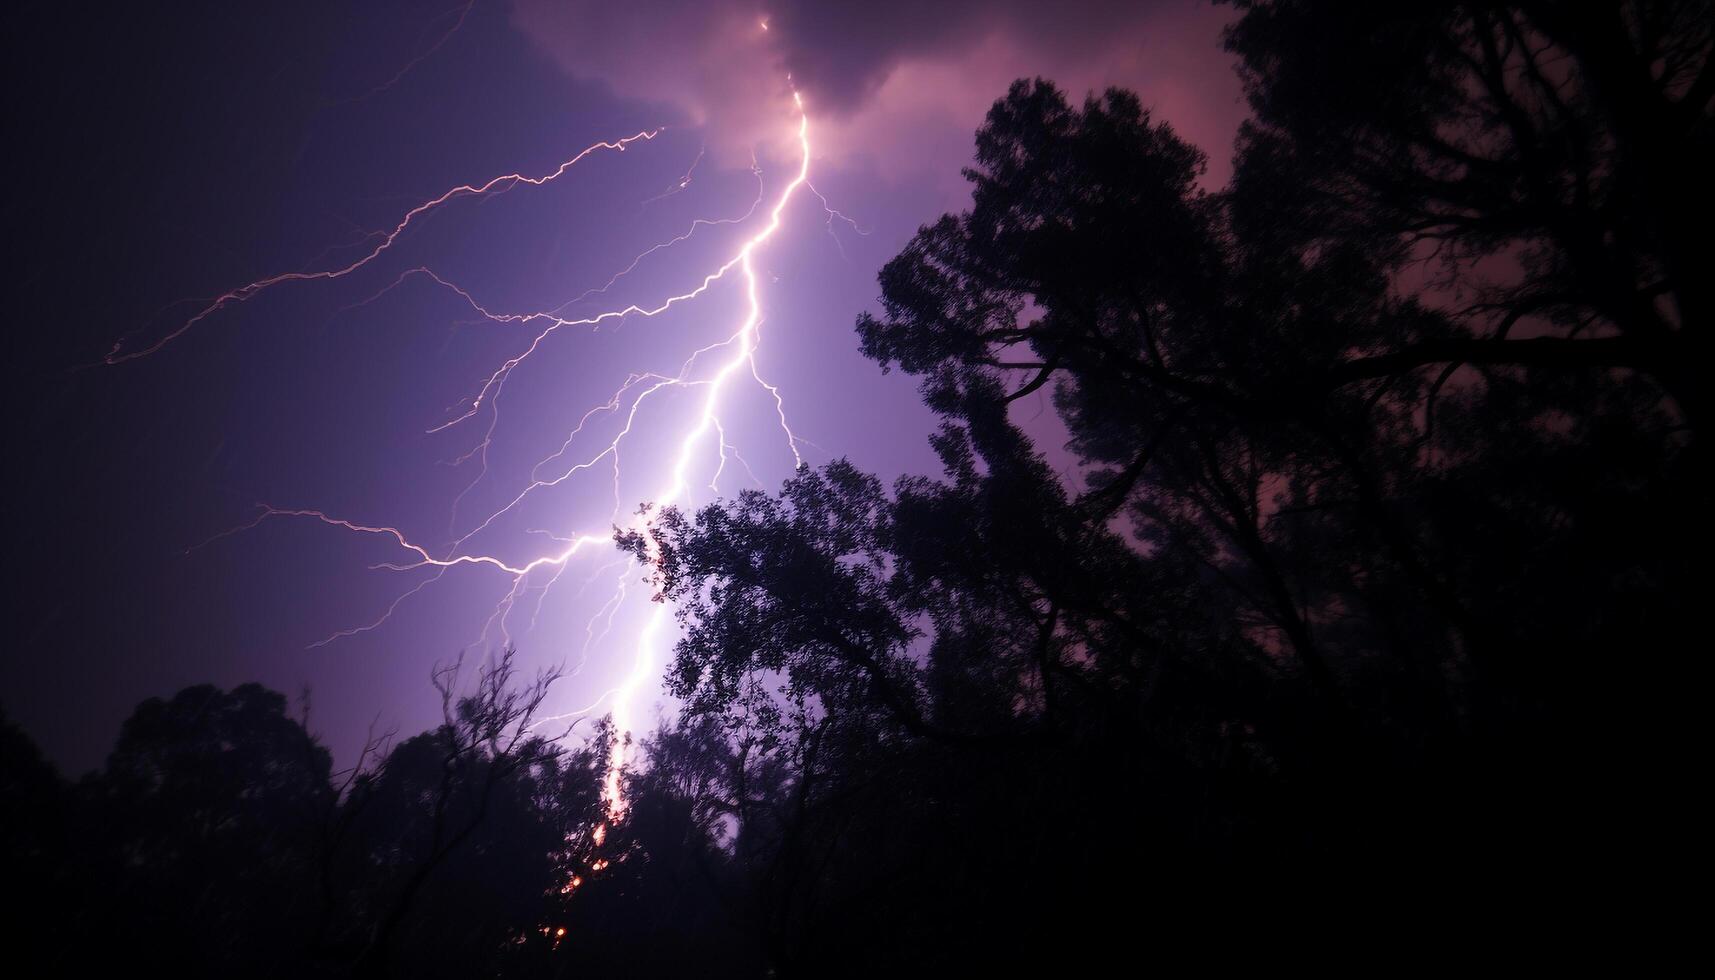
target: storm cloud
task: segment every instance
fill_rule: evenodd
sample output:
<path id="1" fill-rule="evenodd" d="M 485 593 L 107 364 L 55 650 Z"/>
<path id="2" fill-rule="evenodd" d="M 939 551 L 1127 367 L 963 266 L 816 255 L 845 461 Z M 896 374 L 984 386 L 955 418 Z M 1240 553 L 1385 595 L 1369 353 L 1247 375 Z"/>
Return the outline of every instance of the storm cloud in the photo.
<path id="1" fill-rule="evenodd" d="M 1145 103 L 1210 152 L 1212 177 L 1223 180 L 1230 138 L 1244 112 L 1230 60 L 1218 43 L 1232 10 L 1195 0 L 1085 0 L 1063 3 L 894 0 L 777 0 L 764 6 L 742 0 L 646 0 L 621 6 L 589 0 L 516 0 L 513 23 L 571 76 L 603 80 L 620 96 L 664 103 L 707 130 L 711 151 L 731 162 L 790 133 L 790 90 L 801 91 L 817 123 L 819 152 L 841 163 L 865 163 L 891 175 L 956 174 L 986 109 L 1018 77 L 1043 76 L 1076 95 L 1116 85 L 1138 90 Z"/>

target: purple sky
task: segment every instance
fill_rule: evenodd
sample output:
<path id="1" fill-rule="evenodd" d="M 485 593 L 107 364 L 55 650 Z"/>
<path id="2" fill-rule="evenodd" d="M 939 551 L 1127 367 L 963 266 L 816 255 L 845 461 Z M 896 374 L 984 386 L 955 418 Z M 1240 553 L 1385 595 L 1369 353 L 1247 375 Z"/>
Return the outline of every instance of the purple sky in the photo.
<path id="1" fill-rule="evenodd" d="M 788 73 L 801 85 L 816 148 L 810 181 L 863 235 L 800 192 L 756 260 L 764 318 L 756 367 L 778 387 L 807 463 L 843 456 L 885 476 L 934 470 L 913 381 L 859 358 L 851 323 L 876 301 L 875 274 L 921 224 L 960 204 L 972 131 L 1012 77 L 1041 74 L 1074 91 L 1122 83 L 1211 153 L 1211 182 L 1219 183 L 1242 107 L 1218 31 L 1231 12 L 1185 1 L 1043 5 L 1022 3 L 650 3 L 626 5 L 478 0 L 467 13 L 445 4 L 182 5 L 89 18 L 40 9 L 11 37 L 9 95 L 26 171 L 7 207 L 21 292 L 8 388 L 21 445 L 14 447 L 17 636 L 0 682 L 0 703 L 70 772 L 96 765 L 134 702 L 199 682 L 313 689 L 313 727 L 348 754 L 372 720 L 408 735 L 434 722 L 430 666 L 500 640 L 485 624 L 513 581 L 491 567 L 458 567 L 404 600 L 382 627 L 316 647 L 317 640 L 371 623 L 432 572 L 370 569 L 411 557 L 386 541 L 303 519 L 277 518 L 184 552 L 254 516 L 257 501 L 398 528 L 436 554 L 515 495 L 579 420 L 637 371 L 674 374 L 691 350 L 732 334 L 746 307 L 738 276 L 662 316 L 557 332 L 505 380 L 484 476 L 476 459 L 449 466 L 483 440 L 489 412 L 434 434 L 539 329 L 484 321 L 454 292 L 408 270 L 427 266 L 494 312 L 557 308 L 702 219 L 739 217 L 758 196 L 749 154 L 756 151 L 765 206 L 746 223 L 706 227 L 564 315 L 577 317 L 684 292 L 756 232 L 796 166 Z M 213 296 L 267 275 L 341 267 L 369 250 L 348 246 L 450 188 L 508 173 L 546 174 L 586 145 L 665 125 L 658 139 L 589 157 L 552 184 L 454 201 L 417 221 L 377 260 L 336 281 L 287 282 L 220 310 L 147 359 L 87 369 L 123 334 L 137 350 L 173 331 Z M 526 665 L 580 661 L 588 625 L 612 594 L 618 555 L 605 546 L 573 561 L 546 594 L 525 593 L 506 623 Z M 546 535 L 606 529 L 615 499 L 605 464 L 533 495 L 462 549 L 520 563 L 555 548 Z M 621 504 L 625 513 L 663 484 L 700 394 L 687 388 L 652 398 L 622 448 Z M 749 380 L 731 382 L 720 415 L 729 440 L 769 489 L 790 473 L 792 457 L 766 392 Z M 556 711 L 582 707 L 629 671 L 647 601 L 636 587 L 610 630 L 553 700 Z M 566 458 L 592 457 L 618 432 L 618 416 L 599 416 Z M 698 456 L 691 483 L 705 485 L 717 461 L 712 440 Z M 736 460 L 723 472 L 723 491 L 755 484 Z M 652 676 L 636 709 L 644 725 L 658 696 Z"/>

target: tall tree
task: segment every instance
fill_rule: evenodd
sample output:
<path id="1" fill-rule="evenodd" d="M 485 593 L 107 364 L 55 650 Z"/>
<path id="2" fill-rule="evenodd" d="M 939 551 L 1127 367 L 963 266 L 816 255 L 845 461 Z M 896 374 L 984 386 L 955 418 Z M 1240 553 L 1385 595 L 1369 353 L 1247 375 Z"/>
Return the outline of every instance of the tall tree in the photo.
<path id="1" fill-rule="evenodd" d="M 1258 116 L 1242 132 L 1231 186 L 1203 188 L 1203 155 L 1121 90 L 1073 104 L 1043 80 L 1017 82 L 978 132 L 970 209 L 927 226 L 882 273 L 882 311 L 857 323 L 865 353 L 923 378 L 946 478 L 903 478 L 890 491 L 844 462 L 796 476 L 777 497 L 752 492 L 692 516 L 671 512 L 625 544 L 658 562 L 659 583 L 687 624 L 670 679 L 692 708 L 796 747 L 776 797 L 803 801 L 778 842 L 817 840 L 829 907 L 910 880 L 927 867 L 991 923 L 1019 924 L 985 902 L 999 883 L 979 870 L 981 847 L 1084 860 L 1082 873 L 1022 879 L 1092 887 L 1174 862 L 1130 844 L 1108 815 L 1146 822 L 1175 856 L 1368 877 L 1376 853 L 1397 873 L 1493 873 L 1502 859 L 1538 886 L 1567 879 L 1564 850 L 1614 817 L 1576 803 L 1593 790 L 1671 814 L 1693 675 L 1677 638 L 1693 626 L 1691 580 L 1709 516 L 1697 403 L 1703 372 L 1696 228 L 1709 219 L 1706 185 L 1664 197 L 1708 148 L 1709 11 L 1699 4 L 1407 4 L 1364 10 L 1291 2 L 1247 5 L 1230 33 Z M 1068 486 L 1012 418 L 1017 400 L 1050 385 L 1071 442 L 1047 451 L 1080 467 Z M 758 684 L 800 722 L 783 726 L 755 709 Z M 906 930 L 928 909 L 905 901 L 888 926 Z"/>

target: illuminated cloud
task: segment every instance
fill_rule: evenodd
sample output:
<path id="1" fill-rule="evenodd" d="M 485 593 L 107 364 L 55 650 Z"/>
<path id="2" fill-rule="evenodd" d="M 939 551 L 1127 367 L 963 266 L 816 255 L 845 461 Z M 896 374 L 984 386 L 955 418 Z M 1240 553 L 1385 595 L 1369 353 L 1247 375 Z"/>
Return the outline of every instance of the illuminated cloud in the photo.
<path id="1" fill-rule="evenodd" d="M 789 76 L 820 119 L 819 152 L 842 164 L 867 166 L 893 178 L 933 178 L 956 186 L 958 167 L 968 158 L 971 135 L 992 102 L 1019 76 L 1046 76 L 1074 94 L 1115 85 L 1135 89 L 1156 112 L 1210 152 L 1213 178 L 1225 179 L 1227 148 L 1244 111 L 1229 59 L 1218 48 L 1220 30 L 1232 10 L 1190 0 L 1079 0 L 1063 3 L 894 0 L 781 1 L 759 4 L 738 0 L 644 0 L 623 6 L 585 0 L 515 0 L 514 25 L 572 76 L 604 80 L 619 95 L 668 104 L 708 132 L 711 152 L 725 164 L 745 159 L 753 146 L 773 147 L 791 116 Z"/>

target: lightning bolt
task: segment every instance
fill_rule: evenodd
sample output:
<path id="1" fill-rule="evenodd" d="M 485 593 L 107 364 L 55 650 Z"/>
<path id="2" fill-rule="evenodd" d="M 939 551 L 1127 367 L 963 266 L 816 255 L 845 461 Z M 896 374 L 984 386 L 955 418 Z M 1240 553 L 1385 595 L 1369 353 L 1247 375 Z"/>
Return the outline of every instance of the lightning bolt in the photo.
<path id="1" fill-rule="evenodd" d="M 499 417 L 499 403 L 510 375 L 563 328 L 595 328 L 632 317 L 649 318 L 698 298 L 734 272 L 742 282 L 744 303 L 741 319 L 724 338 L 691 351 L 674 374 L 634 373 L 603 402 L 583 414 L 557 451 L 536 462 L 523 489 L 438 554 L 396 527 L 353 521 L 315 509 L 261 505 L 253 518 L 200 544 L 198 548 L 276 518 L 302 519 L 390 543 L 402 556 L 370 567 L 403 572 L 432 568 L 433 573 L 396 598 L 377 619 L 324 637 L 317 646 L 381 627 L 403 603 L 459 566 L 481 567 L 510 578 L 510 587 L 483 625 L 480 643 L 495 635 L 510 644 L 509 623 L 519 603 L 535 592 L 535 611 L 575 558 L 613 540 L 613 530 L 646 531 L 661 508 L 686 503 L 692 490 L 692 471 L 701 453 L 712 448 L 719 462 L 706 486 L 716 491 L 730 456 L 756 479 L 729 439 L 720 418 L 721 405 L 734 380 L 754 382 L 772 401 L 780 431 L 797 467 L 804 464 L 799 445 L 812 445 L 792 431 L 780 389 L 765 379 L 755 360 L 765 316 L 755 258 L 781 229 L 785 211 L 803 187 L 821 202 L 829 220 L 852 220 L 834 210 L 809 182 L 812 155 L 808 114 L 797 91 L 793 92 L 798 160 L 794 175 L 776 194 L 762 225 L 722 260 L 674 294 L 645 305 L 635 303 L 572 319 L 562 314 L 578 302 L 608 290 L 652 254 L 685 241 L 702 228 L 750 221 L 764 200 L 760 168 L 757 199 L 745 213 L 733 218 L 698 219 L 682 234 L 644 251 L 605 284 L 551 310 L 501 313 L 488 308 L 467 289 L 419 265 L 358 305 L 371 303 L 409 279 L 421 277 L 455 294 L 485 321 L 535 327 L 527 344 L 480 380 L 474 392 L 427 432 L 440 432 L 464 424 L 486 410 L 489 424 L 477 445 L 453 463 L 479 459 L 478 477 L 454 500 L 453 509 L 487 472 L 487 454 Z M 117 365 L 151 355 L 223 311 L 287 284 L 344 278 L 368 266 L 394 246 L 415 224 L 456 199 L 502 193 L 520 185 L 542 186 L 561 177 L 589 155 L 655 139 L 661 128 L 588 146 L 544 176 L 506 174 L 480 184 L 461 185 L 410 209 L 392 229 L 359 240 L 376 243 L 354 262 L 319 270 L 286 272 L 251 282 L 205 302 L 197 313 L 149 345 L 130 350 L 127 337 L 115 344 L 104 360 Z M 612 472 L 613 508 L 607 528 L 564 535 L 539 531 L 552 545 L 528 558 L 516 559 L 469 549 L 471 541 L 534 494 L 604 465 Z M 636 429 L 641 408 L 662 392 L 699 389 L 698 413 L 670 439 L 676 446 L 666 483 L 621 523 L 620 453 Z M 633 658 L 621 681 L 583 708 L 539 720 L 537 724 L 580 717 L 608 703 L 616 742 L 603 784 L 610 821 L 621 819 L 628 808 L 623 792 L 626 737 L 635 723 L 635 701 L 661 663 L 671 609 L 657 603 L 632 643 Z M 645 533 L 646 551 L 640 564 L 634 557 L 602 566 L 584 584 L 584 588 L 622 564 L 610 595 L 588 622 L 576 673 L 612 628 L 621 608 L 632 600 L 638 571 L 660 560 L 654 541 Z M 603 415 L 623 419 L 618 434 L 591 453 L 573 455 L 588 424 Z M 696 161 L 672 192 L 688 186 Z"/>
<path id="2" fill-rule="evenodd" d="M 149 346 L 135 350 L 126 350 L 127 337 L 116 342 L 104 359 L 107 364 L 114 365 L 152 355 L 192 330 L 197 324 L 230 307 L 247 301 L 264 292 L 286 283 L 341 279 L 367 266 L 391 248 L 416 221 L 456 199 L 468 196 L 480 197 L 500 193 L 520 185 L 542 186 L 558 179 L 587 157 L 602 150 L 623 151 L 633 143 L 656 138 L 664 129 L 644 130 L 622 139 L 592 144 L 545 175 L 536 177 L 515 173 L 498 176 L 480 185 L 460 185 L 414 207 L 404 215 L 392 230 L 380 236 L 381 240 L 372 250 L 345 266 L 309 272 L 297 271 L 277 274 L 228 291 L 211 300 L 197 313 Z"/>

